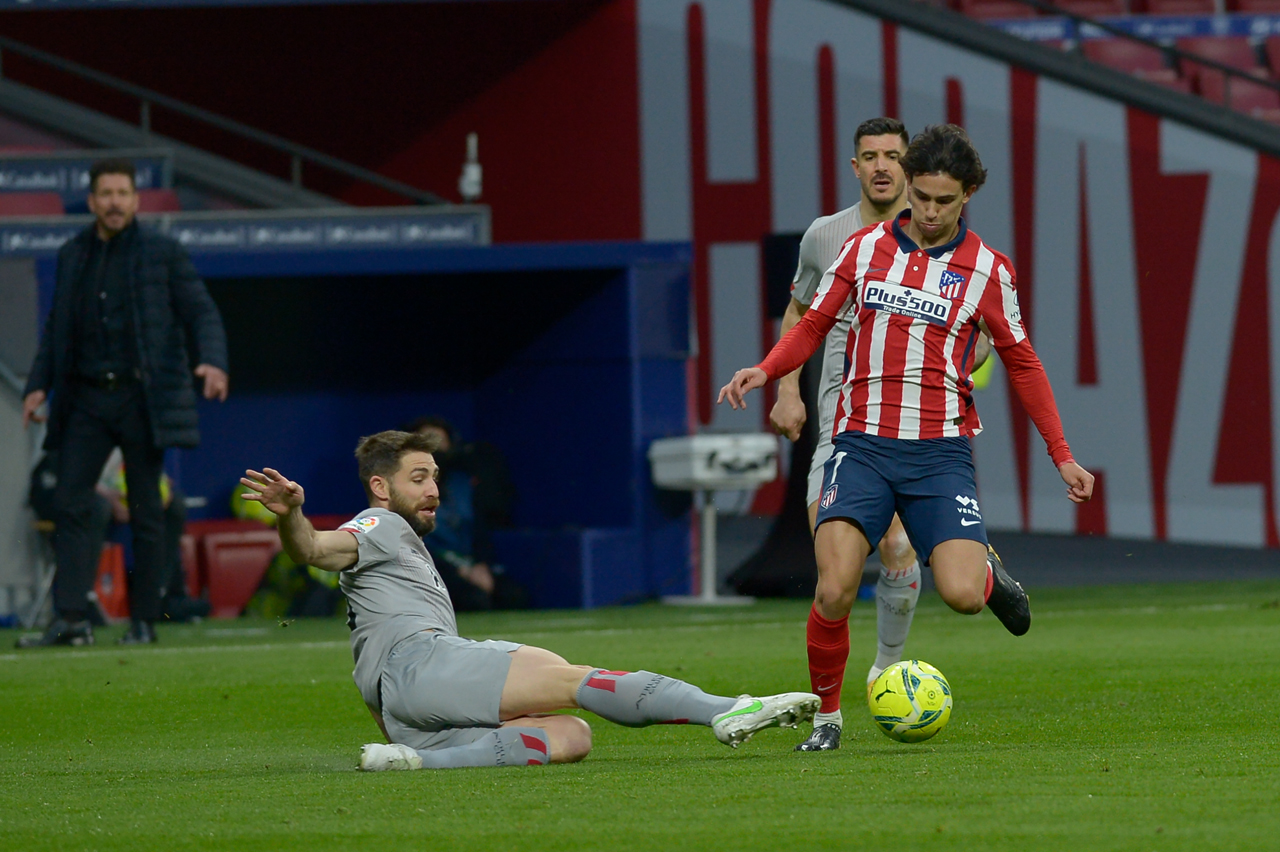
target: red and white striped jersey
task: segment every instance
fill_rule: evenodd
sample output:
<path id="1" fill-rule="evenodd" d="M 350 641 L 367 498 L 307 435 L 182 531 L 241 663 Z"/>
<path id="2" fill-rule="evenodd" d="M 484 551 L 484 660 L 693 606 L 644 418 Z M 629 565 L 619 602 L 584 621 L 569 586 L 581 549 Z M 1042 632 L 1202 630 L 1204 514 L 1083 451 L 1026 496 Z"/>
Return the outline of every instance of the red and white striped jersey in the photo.
<path id="1" fill-rule="evenodd" d="M 845 377 L 837 405 L 834 434 L 851 431 L 904 439 L 976 435 L 982 428 L 971 398 L 974 353 L 982 320 L 999 352 L 1026 340 L 1016 293 L 1014 269 L 1006 256 L 990 248 L 961 220 L 957 238 L 942 246 L 920 250 L 902 230 L 911 215 L 908 209 L 896 218 L 854 235 L 823 278 L 810 310 L 838 319 L 848 316 L 852 320 L 845 350 Z"/>

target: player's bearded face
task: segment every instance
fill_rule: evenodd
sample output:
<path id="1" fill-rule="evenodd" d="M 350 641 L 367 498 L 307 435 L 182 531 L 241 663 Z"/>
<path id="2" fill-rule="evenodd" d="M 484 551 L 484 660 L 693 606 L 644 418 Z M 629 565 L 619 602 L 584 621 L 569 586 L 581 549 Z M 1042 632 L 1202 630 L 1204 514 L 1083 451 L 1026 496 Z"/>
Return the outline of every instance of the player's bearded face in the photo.
<path id="1" fill-rule="evenodd" d="M 414 496 L 400 492 L 393 483 L 388 483 L 389 499 L 389 509 L 404 518 L 419 536 L 425 536 L 434 530 L 435 524 L 434 510 L 439 504 L 439 497 Z M 423 510 L 429 510 L 431 514 L 428 518 L 422 515 Z"/>
<path id="2" fill-rule="evenodd" d="M 419 536 L 424 536 L 435 530 L 435 511 L 439 505 L 438 488 L 434 480 L 406 483 L 404 490 L 398 488 L 393 480 L 389 480 L 387 484 L 389 509 L 404 518 Z"/>
<path id="3" fill-rule="evenodd" d="M 905 144 L 898 134 L 886 134 L 877 136 L 864 136 L 859 140 L 853 164 L 864 195 L 876 207 L 888 208 L 899 203 L 906 184 L 906 178 L 899 161 L 905 150 Z"/>

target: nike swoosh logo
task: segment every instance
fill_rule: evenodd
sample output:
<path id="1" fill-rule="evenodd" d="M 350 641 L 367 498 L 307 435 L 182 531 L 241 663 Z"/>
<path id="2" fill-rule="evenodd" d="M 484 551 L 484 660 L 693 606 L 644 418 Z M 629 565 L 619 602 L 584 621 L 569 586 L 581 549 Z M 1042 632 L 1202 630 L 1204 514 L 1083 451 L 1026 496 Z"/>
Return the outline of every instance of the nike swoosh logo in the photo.
<path id="1" fill-rule="evenodd" d="M 739 710 L 727 713 L 716 721 L 721 721 L 738 716 L 757 712 L 763 708 L 763 703 L 758 699 L 753 701 L 750 705 Z"/>
<path id="2" fill-rule="evenodd" d="M 981 521 L 973 520 L 975 521 L 969 521 L 961 518 L 960 524 L 965 527 L 975 525 L 981 523 Z"/>
<path id="3" fill-rule="evenodd" d="M 833 685 L 823 687 L 817 687 L 817 692 L 820 693 L 829 692 L 836 687 Z"/>

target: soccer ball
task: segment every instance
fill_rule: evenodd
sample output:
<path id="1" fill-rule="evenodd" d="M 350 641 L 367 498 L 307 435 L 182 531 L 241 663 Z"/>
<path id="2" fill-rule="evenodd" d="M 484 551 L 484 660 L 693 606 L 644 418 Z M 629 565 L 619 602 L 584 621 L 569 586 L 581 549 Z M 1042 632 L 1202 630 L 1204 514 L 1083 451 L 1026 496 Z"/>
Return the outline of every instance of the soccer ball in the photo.
<path id="1" fill-rule="evenodd" d="M 947 680 L 937 668 L 923 661 L 909 660 L 893 664 L 884 670 L 874 682 L 868 697 L 868 703 L 876 726 L 889 737 L 900 742 L 913 743 L 925 741 L 937 734 L 948 722 L 952 707 L 952 694 Z"/>

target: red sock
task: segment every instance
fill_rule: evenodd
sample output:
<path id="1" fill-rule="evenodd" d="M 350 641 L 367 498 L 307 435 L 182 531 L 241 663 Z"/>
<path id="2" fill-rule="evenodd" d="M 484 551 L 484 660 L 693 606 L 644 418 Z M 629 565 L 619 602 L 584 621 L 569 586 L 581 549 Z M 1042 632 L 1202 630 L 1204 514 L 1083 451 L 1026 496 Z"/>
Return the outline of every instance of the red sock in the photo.
<path id="1" fill-rule="evenodd" d="M 993 570 L 989 562 L 987 564 L 988 569 L 986 577 L 984 596 L 984 604 L 988 601 L 992 592 L 994 581 Z"/>
<path id="2" fill-rule="evenodd" d="M 827 713 L 834 712 L 840 708 L 840 695 L 850 648 L 848 617 L 833 621 L 825 618 L 818 612 L 815 604 L 811 609 L 806 630 L 808 658 L 812 689 L 822 699 L 821 712 Z"/>

